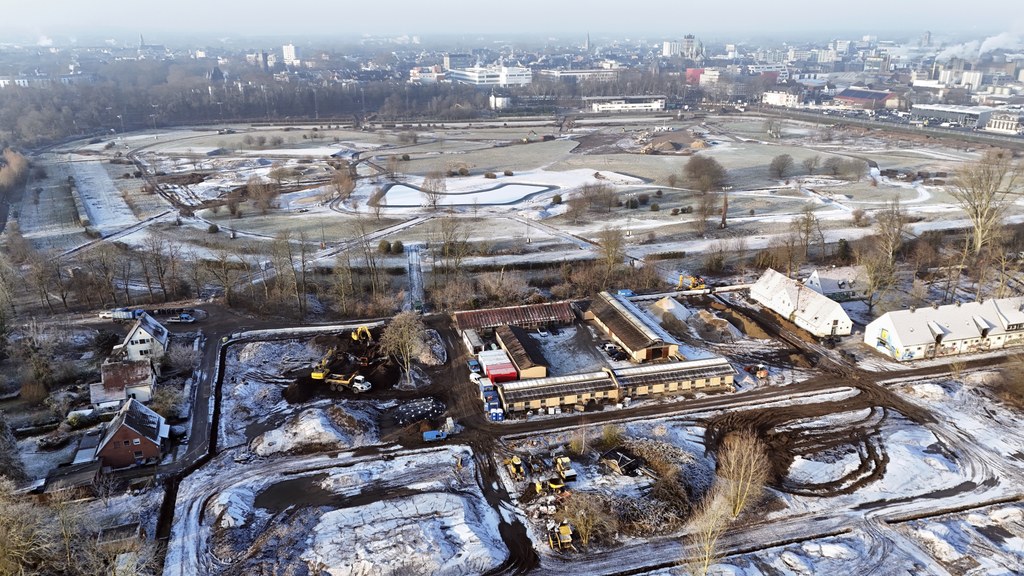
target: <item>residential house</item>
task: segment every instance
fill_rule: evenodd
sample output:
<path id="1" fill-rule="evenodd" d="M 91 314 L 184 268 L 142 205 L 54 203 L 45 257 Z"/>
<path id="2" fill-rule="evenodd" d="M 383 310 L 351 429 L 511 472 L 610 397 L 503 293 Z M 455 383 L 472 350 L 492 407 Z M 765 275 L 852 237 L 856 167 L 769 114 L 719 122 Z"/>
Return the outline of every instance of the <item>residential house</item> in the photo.
<path id="1" fill-rule="evenodd" d="M 894 311 L 888 312 L 867 325 L 865 329 L 864 342 L 878 351 L 899 361 L 905 361 L 966 353 L 980 352 L 1024 344 L 1024 297 L 1016 297 Z"/>
<path id="2" fill-rule="evenodd" d="M 167 350 L 169 339 L 168 330 L 147 313 L 142 313 L 130 329 L 123 342 L 113 348 L 112 355 L 128 361 L 154 360 L 155 369 L 159 371 L 159 360 Z"/>
<path id="3" fill-rule="evenodd" d="M 133 398 L 145 404 L 151 399 L 156 381 L 156 376 L 152 362 L 148 359 L 135 361 L 108 359 L 101 365 L 101 381 L 90 385 L 90 401 L 94 408 L 101 410 L 114 410 L 120 407 L 123 402 Z"/>
<path id="4" fill-rule="evenodd" d="M 869 297 L 868 279 L 865 266 L 846 266 L 844 267 L 834 267 L 814 270 L 804 283 L 804 285 L 821 294 L 837 302 L 843 302 L 853 300 L 865 299 Z"/>
<path id="5" fill-rule="evenodd" d="M 122 407 L 114 418 L 106 427 L 97 448 L 96 455 L 105 467 L 118 468 L 158 461 L 161 455 L 164 441 L 169 436 L 169 428 L 165 419 L 134 399 L 129 399 Z"/>
<path id="6" fill-rule="evenodd" d="M 817 337 L 828 337 L 850 335 L 852 330 L 852 321 L 840 304 L 807 287 L 803 284 L 769 268 L 750 289 L 750 298 Z"/>

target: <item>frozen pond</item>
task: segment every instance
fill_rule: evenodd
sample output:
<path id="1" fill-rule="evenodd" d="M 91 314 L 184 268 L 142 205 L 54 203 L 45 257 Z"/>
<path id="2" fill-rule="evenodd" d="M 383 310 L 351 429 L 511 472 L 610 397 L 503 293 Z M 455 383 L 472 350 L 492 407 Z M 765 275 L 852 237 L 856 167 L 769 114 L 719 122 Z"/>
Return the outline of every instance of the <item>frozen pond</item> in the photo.
<path id="1" fill-rule="evenodd" d="M 496 205 L 511 204 L 525 200 L 535 195 L 557 189 L 553 186 L 530 185 L 524 184 L 501 184 L 493 187 L 481 190 L 442 193 L 438 205 L 447 206 Z M 386 200 L 388 207 L 420 207 L 428 204 L 425 194 L 418 188 L 404 184 L 396 184 L 387 189 Z"/>

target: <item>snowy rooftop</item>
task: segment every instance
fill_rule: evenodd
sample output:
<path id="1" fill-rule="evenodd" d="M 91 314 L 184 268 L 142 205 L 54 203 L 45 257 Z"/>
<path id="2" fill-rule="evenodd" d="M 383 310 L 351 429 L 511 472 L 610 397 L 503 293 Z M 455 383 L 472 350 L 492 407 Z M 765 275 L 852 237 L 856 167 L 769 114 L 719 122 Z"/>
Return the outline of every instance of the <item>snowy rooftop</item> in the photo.
<path id="1" fill-rule="evenodd" d="M 950 341 L 994 336 L 1009 331 L 1016 331 L 1024 329 L 1024 297 L 1014 297 L 925 308 L 891 311 L 871 323 L 891 323 L 892 328 L 896 331 L 900 342 L 903 346 L 926 345 L 935 343 L 937 337 Z"/>

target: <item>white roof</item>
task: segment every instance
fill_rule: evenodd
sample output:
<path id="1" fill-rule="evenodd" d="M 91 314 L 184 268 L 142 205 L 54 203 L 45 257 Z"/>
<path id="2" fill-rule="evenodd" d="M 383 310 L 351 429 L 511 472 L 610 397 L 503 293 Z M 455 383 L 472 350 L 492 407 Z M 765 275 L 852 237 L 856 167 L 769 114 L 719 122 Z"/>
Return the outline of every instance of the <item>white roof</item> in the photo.
<path id="1" fill-rule="evenodd" d="M 846 266 L 819 269 L 815 270 L 822 294 L 833 294 L 839 292 L 867 290 L 867 281 L 865 266 Z M 808 280 L 807 285 L 814 288 L 814 284 Z"/>
<path id="2" fill-rule="evenodd" d="M 823 328 L 831 325 L 832 319 L 842 319 L 845 323 L 850 324 L 849 317 L 838 303 L 773 270 L 769 267 L 750 289 L 751 298 L 787 318 L 800 319 L 806 326 Z"/>
<path id="3" fill-rule="evenodd" d="M 891 311 L 871 323 L 888 322 L 896 333 L 899 342 L 903 347 L 920 346 L 934 344 L 937 336 L 941 334 L 943 341 L 951 341 L 981 338 L 983 331 L 987 329 L 987 336 L 991 337 L 1005 333 L 1008 326 L 1024 326 L 1024 297 L 1009 298 L 914 309 Z"/>

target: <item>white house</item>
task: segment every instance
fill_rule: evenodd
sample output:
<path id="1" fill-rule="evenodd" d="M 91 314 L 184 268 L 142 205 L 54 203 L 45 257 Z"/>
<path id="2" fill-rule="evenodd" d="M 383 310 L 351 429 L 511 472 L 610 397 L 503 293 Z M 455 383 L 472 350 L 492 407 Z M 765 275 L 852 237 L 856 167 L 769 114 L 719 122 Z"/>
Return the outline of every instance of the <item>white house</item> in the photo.
<path id="1" fill-rule="evenodd" d="M 101 381 L 90 385 L 90 403 L 98 410 L 113 410 L 119 408 L 123 402 L 133 398 L 144 404 L 151 399 L 156 379 L 153 364 L 150 360 L 128 361 L 119 361 L 108 359 L 101 367 Z"/>
<path id="2" fill-rule="evenodd" d="M 863 266 L 846 266 L 817 269 L 805 280 L 804 285 L 829 298 L 838 302 L 861 299 L 865 299 L 869 296 L 868 282 L 866 270 Z"/>
<path id="3" fill-rule="evenodd" d="M 762 94 L 762 102 L 767 105 L 774 106 L 794 108 L 800 105 L 800 95 L 782 91 L 767 91 Z"/>
<path id="4" fill-rule="evenodd" d="M 769 267 L 750 289 L 750 297 L 755 301 L 818 337 L 841 336 L 852 334 L 852 322 L 840 304 L 805 286 L 800 282 L 790 279 Z"/>
<path id="5" fill-rule="evenodd" d="M 1024 344 L 1024 297 L 1008 298 L 888 312 L 866 326 L 864 339 L 865 343 L 882 353 L 900 361 L 911 360 L 999 349 L 1009 346 Z"/>
<path id="6" fill-rule="evenodd" d="M 159 359 L 167 349 L 169 337 L 167 329 L 148 314 L 142 313 L 130 330 L 122 343 L 114 347 L 112 351 L 112 357 L 130 361 Z"/>

